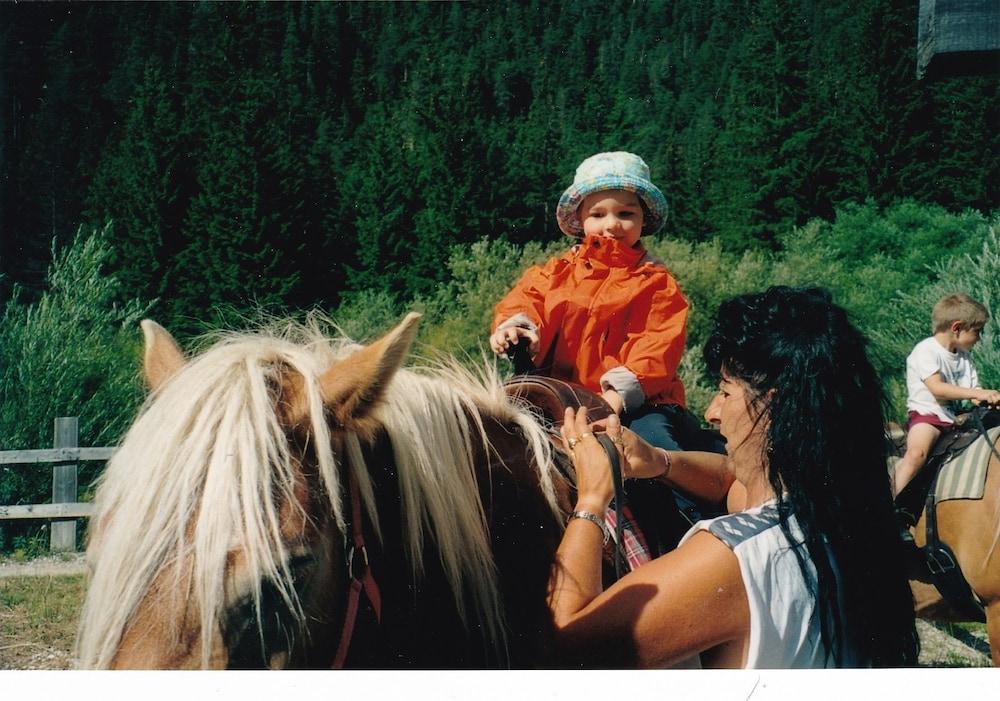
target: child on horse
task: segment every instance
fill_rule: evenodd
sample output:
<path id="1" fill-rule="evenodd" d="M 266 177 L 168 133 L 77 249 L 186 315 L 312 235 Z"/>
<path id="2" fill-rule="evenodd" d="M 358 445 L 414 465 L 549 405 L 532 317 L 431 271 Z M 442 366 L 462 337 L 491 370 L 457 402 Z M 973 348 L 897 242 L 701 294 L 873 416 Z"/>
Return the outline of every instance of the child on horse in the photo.
<path id="1" fill-rule="evenodd" d="M 592 155 L 578 166 L 573 183 L 559 199 L 556 215 L 561 231 L 578 240 L 570 249 L 540 266 L 531 267 L 496 306 L 490 344 L 495 353 L 503 355 L 525 338 L 535 365 L 550 376 L 577 383 L 601 395 L 629 428 L 657 447 L 673 451 L 701 440 L 699 422 L 685 410 L 685 391 L 677 371 L 684 350 L 689 304 L 665 264 L 649 255 L 639 237 L 659 231 L 668 209 L 663 192 L 651 182 L 649 167 L 640 157 L 623 151 Z"/>
<path id="2" fill-rule="evenodd" d="M 981 388 L 976 370 L 968 354 L 979 341 L 981 333 L 988 319 L 988 313 L 984 305 L 965 294 L 950 294 L 939 300 L 932 310 L 932 336 L 920 341 L 909 355 L 906 362 L 908 429 L 905 454 L 895 468 L 893 490 L 897 496 L 923 467 L 933 446 L 939 437 L 955 427 L 957 419 L 955 411 L 957 402 L 964 400 L 1000 405 L 1000 392 Z"/>

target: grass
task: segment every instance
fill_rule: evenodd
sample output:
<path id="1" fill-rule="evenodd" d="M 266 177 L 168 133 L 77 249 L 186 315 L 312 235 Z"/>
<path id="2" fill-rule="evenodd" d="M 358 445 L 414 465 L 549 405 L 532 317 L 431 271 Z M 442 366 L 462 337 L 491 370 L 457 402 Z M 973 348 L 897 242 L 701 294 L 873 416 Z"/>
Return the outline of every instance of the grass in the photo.
<path id="1" fill-rule="evenodd" d="M 23 576 L 0 578 L 0 669 L 69 669 L 73 667 L 72 652 L 80 609 L 84 594 L 84 576 Z M 936 623 L 930 629 L 931 635 L 923 640 L 921 666 L 946 668 L 989 665 L 985 626 L 977 623 Z M 955 650 L 953 645 L 941 643 L 944 635 L 956 638 L 986 655 L 973 655 Z"/>
<path id="2" fill-rule="evenodd" d="M 82 575 L 72 576 L 33 576 L 0 578 L 0 669 L 64 669 L 72 666 L 71 653 L 75 638 L 78 619 L 84 591 L 84 579 Z"/>

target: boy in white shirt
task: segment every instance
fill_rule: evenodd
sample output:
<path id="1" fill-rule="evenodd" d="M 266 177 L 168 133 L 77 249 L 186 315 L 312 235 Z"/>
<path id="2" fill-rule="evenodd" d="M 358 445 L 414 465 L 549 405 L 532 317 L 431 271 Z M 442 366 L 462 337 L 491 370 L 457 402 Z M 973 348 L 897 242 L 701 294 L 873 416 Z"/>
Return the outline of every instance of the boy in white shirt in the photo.
<path id="1" fill-rule="evenodd" d="M 939 300 L 932 310 L 932 336 L 920 341 L 909 355 L 906 362 L 908 423 L 907 448 L 894 473 L 893 492 L 897 496 L 925 464 L 931 449 L 941 434 L 954 428 L 957 420 L 953 404 L 964 399 L 989 404 L 1000 404 L 1000 392 L 980 388 L 977 372 L 968 354 L 980 339 L 981 332 L 989 317 L 985 306 L 964 294 L 950 294 Z"/>

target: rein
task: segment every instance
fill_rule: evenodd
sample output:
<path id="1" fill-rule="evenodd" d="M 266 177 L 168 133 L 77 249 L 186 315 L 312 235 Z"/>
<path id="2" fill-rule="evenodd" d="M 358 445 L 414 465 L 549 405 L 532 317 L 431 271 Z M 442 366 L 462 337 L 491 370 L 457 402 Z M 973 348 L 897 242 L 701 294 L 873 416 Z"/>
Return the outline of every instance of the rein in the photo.
<path id="1" fill-rule="evenodd" d="M 374 612 L 376 622 L 381 623 L 381 597 L 379 588 L 372 574 L 363 534 L 361 503 L 358 484 L 353 472 L 348 470 L 349 491 L 351 503 L 350 537 L 345 534 L 345 559 L 348 582 L 348 597 L 340 640 L 332 666 L 333 669 L 342 669 L 346 660 L 358 615 L 362 590 L 365 593 Z"/>
<path id="2" fill-rule="evenodd" d="M 605 434 L 594 434 L 606 452 L 610 465 L 614 490 L 614 508 L 617 513 L 615 520 L 615 536 L 614 559 L 616 579 L 620 579 L 626 570 L 624 542 L 624 519 L 617 515 L 622 513 L 626 505 L 626 499 L 623 476 L 617 448 L 612 440 Z"/>

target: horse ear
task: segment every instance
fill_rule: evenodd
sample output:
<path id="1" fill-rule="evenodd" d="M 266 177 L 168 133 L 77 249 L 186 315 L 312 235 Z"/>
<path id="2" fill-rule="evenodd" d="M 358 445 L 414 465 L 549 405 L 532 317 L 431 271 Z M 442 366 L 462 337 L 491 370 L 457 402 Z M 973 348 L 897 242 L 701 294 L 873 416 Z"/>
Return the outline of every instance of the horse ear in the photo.
<path id="1" fill-rule="evenodd" d="M 177 373 L 185 365 L 185 357 L 179 346 L 169 332 L 152 320 L 146 319 L 140 322 L 145 344 L 144 357 L 144 373 L 151 390 L 156 390 Z"/>
<path id="2" fill-rule="evenodd" d="M 392 330 L 380 339 L 350 356 L 326 371 L 320 379 L 320 389 L 324 405 L 330 409 L 339 425 L 348 426 L 364 419 L 378 402 L 390 380 L 401 365 L 416 335 L 420 313 L 410 313 Z"/>

